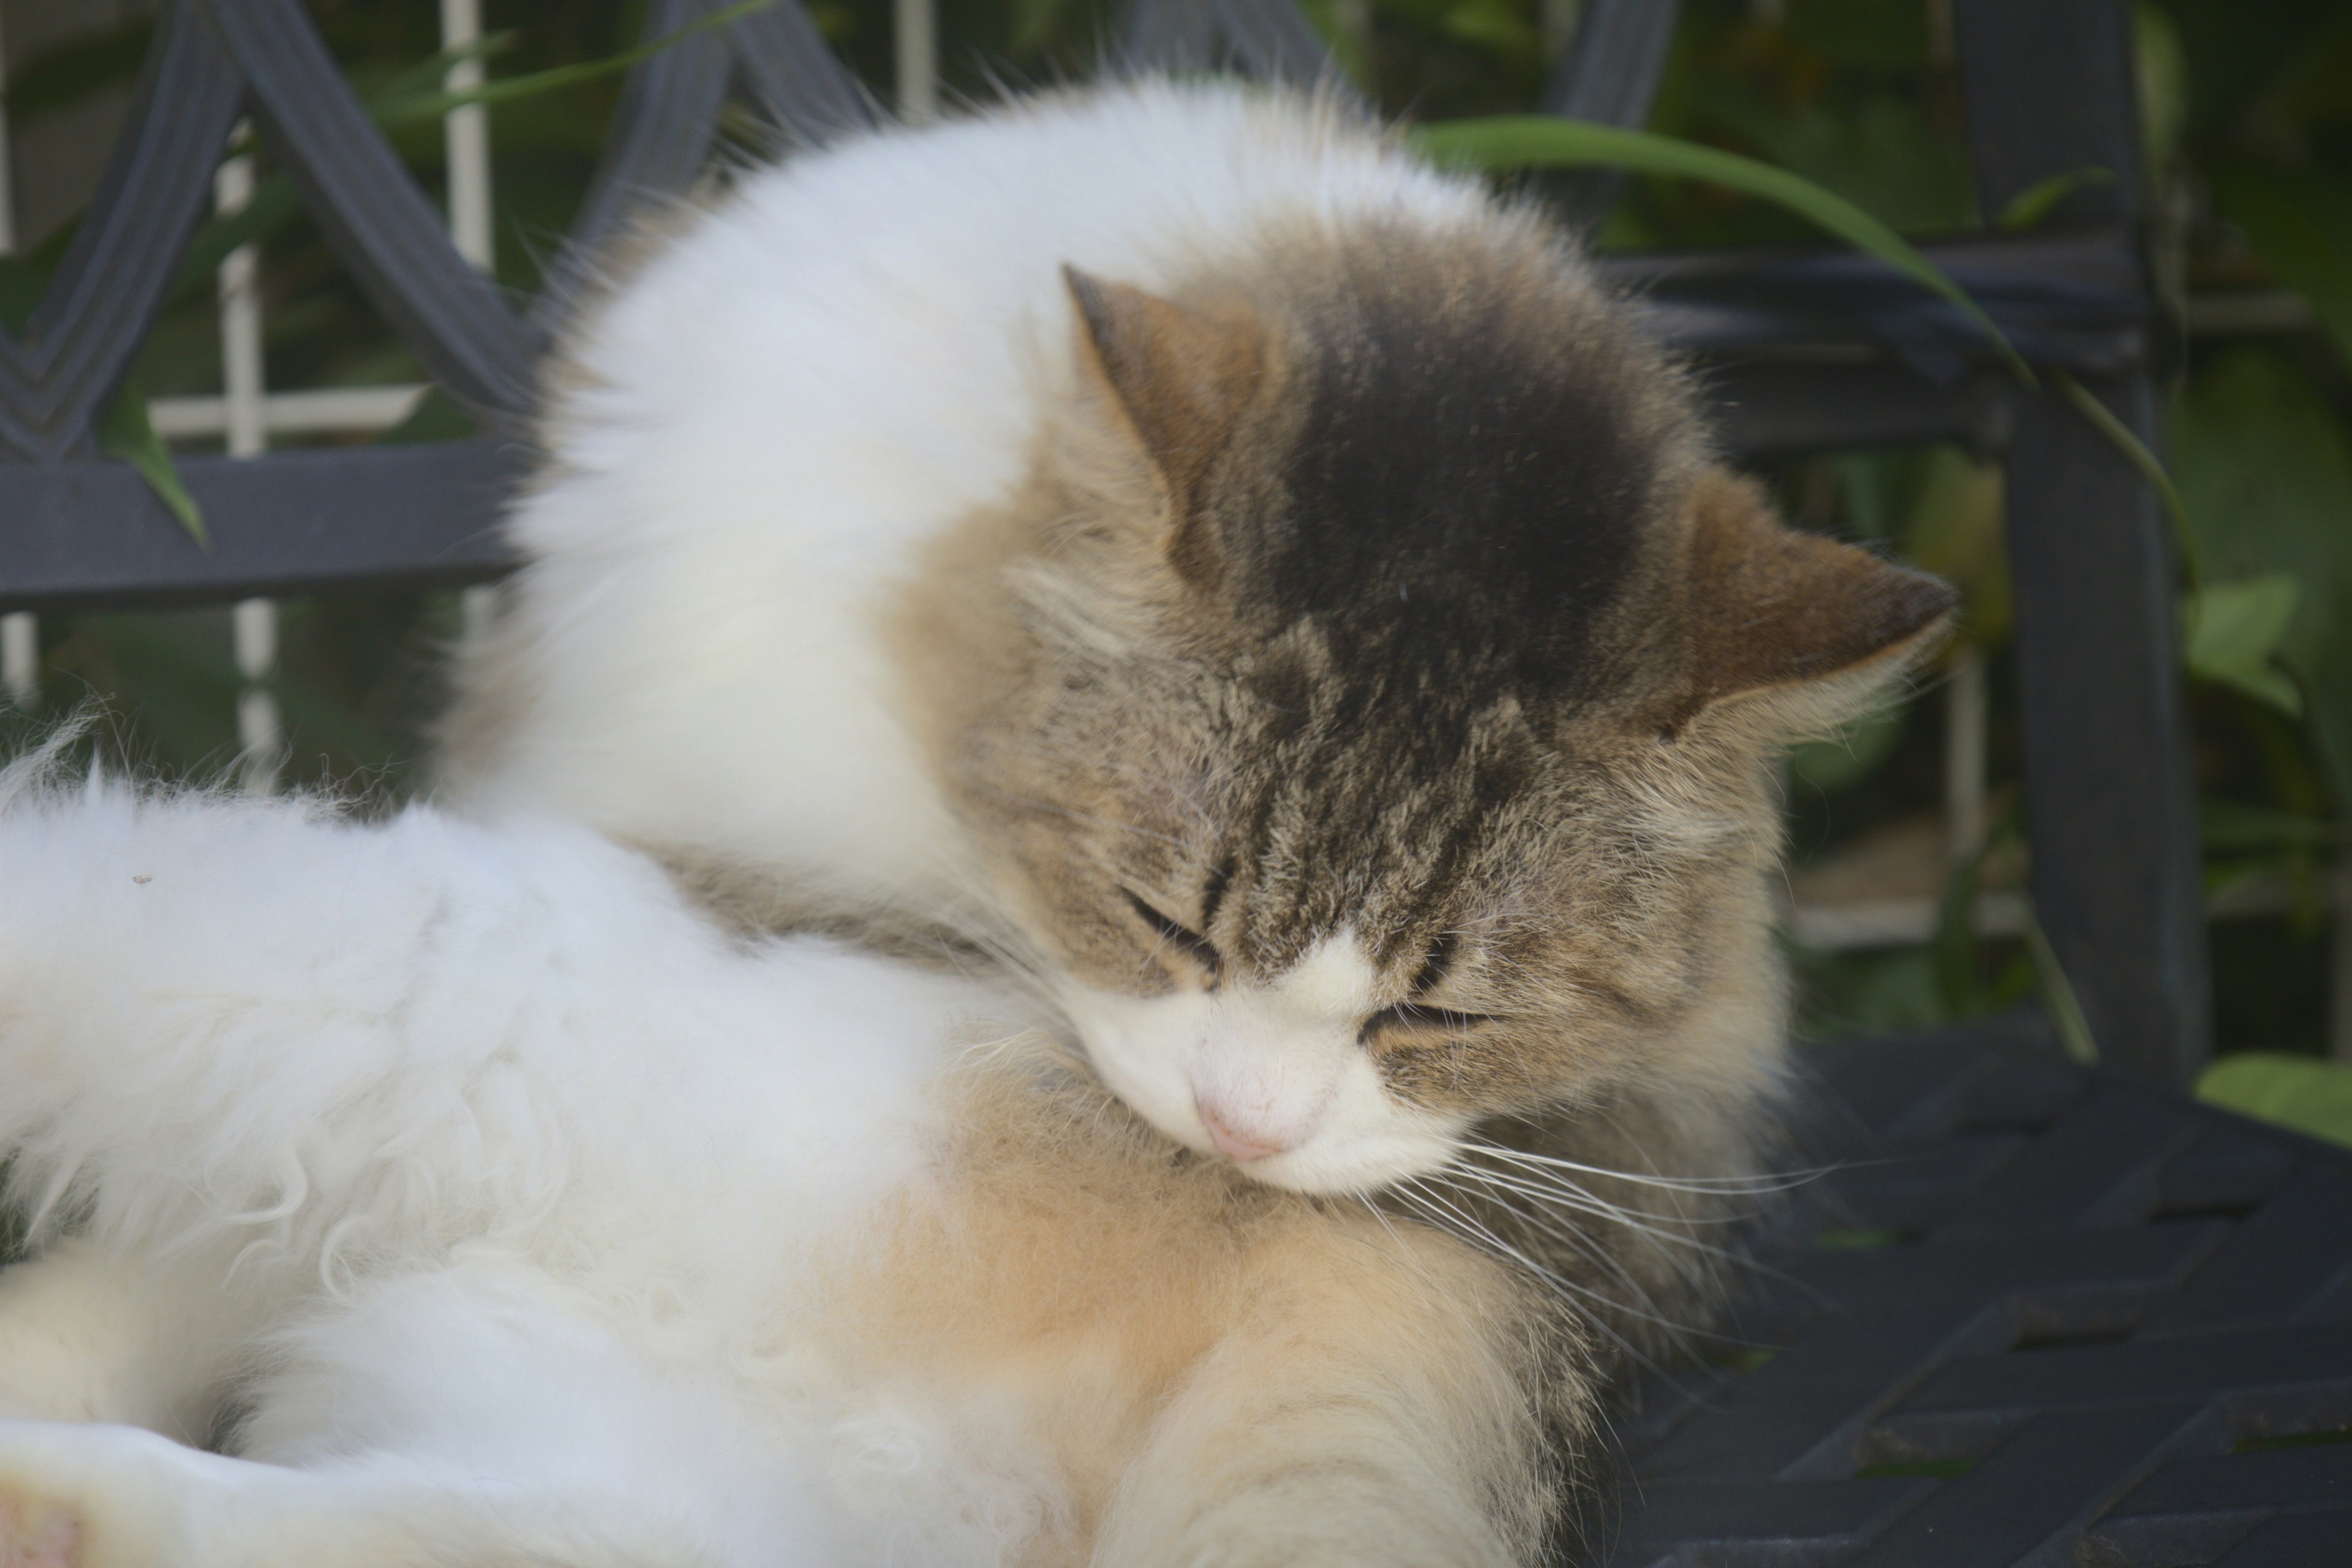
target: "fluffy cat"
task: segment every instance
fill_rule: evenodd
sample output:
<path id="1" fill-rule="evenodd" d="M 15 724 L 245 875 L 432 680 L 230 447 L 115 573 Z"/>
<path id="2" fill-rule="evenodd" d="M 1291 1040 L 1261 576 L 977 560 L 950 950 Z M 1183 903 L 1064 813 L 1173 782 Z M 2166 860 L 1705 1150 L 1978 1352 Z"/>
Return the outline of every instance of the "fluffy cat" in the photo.
<path id="1" fill-rule="evenodd" d="M 761 174 L 656 240 L 581 323 L 551 384 L 544 475 L 510 523 L 528 561 L 497 628 L 464 655 L 438 803 L 370 826 L 300 807 L 44 791 L 20 770 L 0 826 L 0 1138 L 46 1250 L 0 1279 L 1 1406 L 0 1537 L 10 1563 L 1528 1563 L 1559 1528 L 1614 1359 L 1663 1343 L 1708 1297 L 1714 1223 L 1766 1159 L 1783 1026 L 1767 895 L 1778 849 L 1773 753 L 1871 701 L 1948 611 L 1941 584 L 1774 522 L 1754 489 L 1713 466 L 1685 393 L 1538 215 L 1431 170 L 1323 103 L 1241 87 L 1143 82 L 848 142 Z"/>

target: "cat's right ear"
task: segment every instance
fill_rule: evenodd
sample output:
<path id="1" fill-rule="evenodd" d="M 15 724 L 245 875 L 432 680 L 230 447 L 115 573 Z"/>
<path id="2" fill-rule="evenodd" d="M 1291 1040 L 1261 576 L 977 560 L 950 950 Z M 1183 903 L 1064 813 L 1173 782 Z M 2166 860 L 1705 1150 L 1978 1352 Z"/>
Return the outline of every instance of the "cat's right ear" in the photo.
<path id="1" fill-rule="evenodd" d="M 1895 678 L 1946 629 L 1958 595 L 1942 579 L 1890 563 L 1852 544 L 1784 525 L 1755 483 L 1717 468 L 1700 476 L 1691 496 L 1690 625 L 1693 685 L 1686 712 L 1725 701 L 1777 695 L 1796 703 L 1787 716 L 1801 729 L 1837 721 L 1868 701 L 1885 681 Z"/>
<path id="2" fill-rule="evenodd" d="M 1170 558 L 1188 577 L 1200 578 L 1213 570 L 1212 552 L 1199 528 L 1191 526 L 1209 468 L 1230 442 L 1264 373 L 1265 332 L 1255 319 L 1194 310 L 1133 287 L 1096 278 L 1068 265 L 1063 269 L 1078 320 L 1080 374 L 1108 396 L 1168 492 L 1174 525 L 1167 544 Z"/>

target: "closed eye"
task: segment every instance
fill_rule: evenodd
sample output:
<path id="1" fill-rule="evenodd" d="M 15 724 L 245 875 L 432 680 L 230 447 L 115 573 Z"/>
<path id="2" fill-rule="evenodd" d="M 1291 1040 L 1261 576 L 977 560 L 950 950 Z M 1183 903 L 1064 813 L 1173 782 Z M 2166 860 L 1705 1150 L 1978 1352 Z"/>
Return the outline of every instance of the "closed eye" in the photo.
<path id="1" fill-rule="evenodd" d="M 1502 1022 L 1497 1016 L 1408 1003 L 1384 1009 L 1367 1019 L 1361 1034 L 1368 1040 L 1375 1034 L 1388 1029 L 1462 1034 L 1480 1026 Z"/>
<path id="2" fill-rule="evenodd" d="M 1175 921 L 1130 891 L 1125 895 L 1132 910 L 1158 936 L 1163 944 L 1183 952 L 1213 976 L 1221 972 L 1222 960 L 1218 951 L 1206 937 Z"/>

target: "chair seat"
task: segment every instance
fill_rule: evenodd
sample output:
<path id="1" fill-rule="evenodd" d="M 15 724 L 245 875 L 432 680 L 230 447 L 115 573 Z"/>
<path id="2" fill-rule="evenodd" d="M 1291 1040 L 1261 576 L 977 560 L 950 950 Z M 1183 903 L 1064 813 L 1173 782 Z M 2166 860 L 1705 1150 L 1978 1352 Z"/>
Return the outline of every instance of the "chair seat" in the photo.
<path id="1" fill-rule="evenodd" d="M 1649 1376 L 1623 1435 L 1627 1476 L 1610 1561 L 1622 1568 L 1679 1564 L 1934 1568 L 2343 1564 L 2351 1561 L 2352 1411 L 2352 1152 L 2234 1115 L 2117 1072 L 2081 1068 L 2060 1058 L 2037 1019 L 2019 1017 L 1907 1039 L 1852 1041 L 1803 1053 L 1817 1080 L 1811 1153 L 1832 1169 L 1806 1188 L 1740 1305 L 1729 1364 Z"/>

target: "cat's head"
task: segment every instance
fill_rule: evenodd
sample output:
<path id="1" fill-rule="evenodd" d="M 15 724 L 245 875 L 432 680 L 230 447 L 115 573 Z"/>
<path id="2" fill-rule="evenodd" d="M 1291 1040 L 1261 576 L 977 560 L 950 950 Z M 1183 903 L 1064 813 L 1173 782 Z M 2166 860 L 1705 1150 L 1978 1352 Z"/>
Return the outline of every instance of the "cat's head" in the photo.
<path id="1" fill-rule="evenodd" d="M 1167 1135 L 1281 1187 L 1362 1192 L 1436 1168 L 1474 1124 L 1659 1082 L 1726 1083 L 1769 1071 L 1781 1006 L 1766 925 L 1778 835 L 1772 758 L 1789 738 L 1847 718 L 1895 678 L 1953 604 L 1943 584 L 1775 521 L 1757 489 L 1711 465 L 1678 378 L 1631 333 L 1561 242 L 1514 218 L 1473 234 L 1385 229 L 1296 237 L 1166 298 L 1072 272 L 1077 385 L 1022 503 L 970 561 L 1003 609 L 992 634 L 958 630 L 942 762 L 951 799 L 993 856 L 993 874 L 1107 1084 Z"/>

